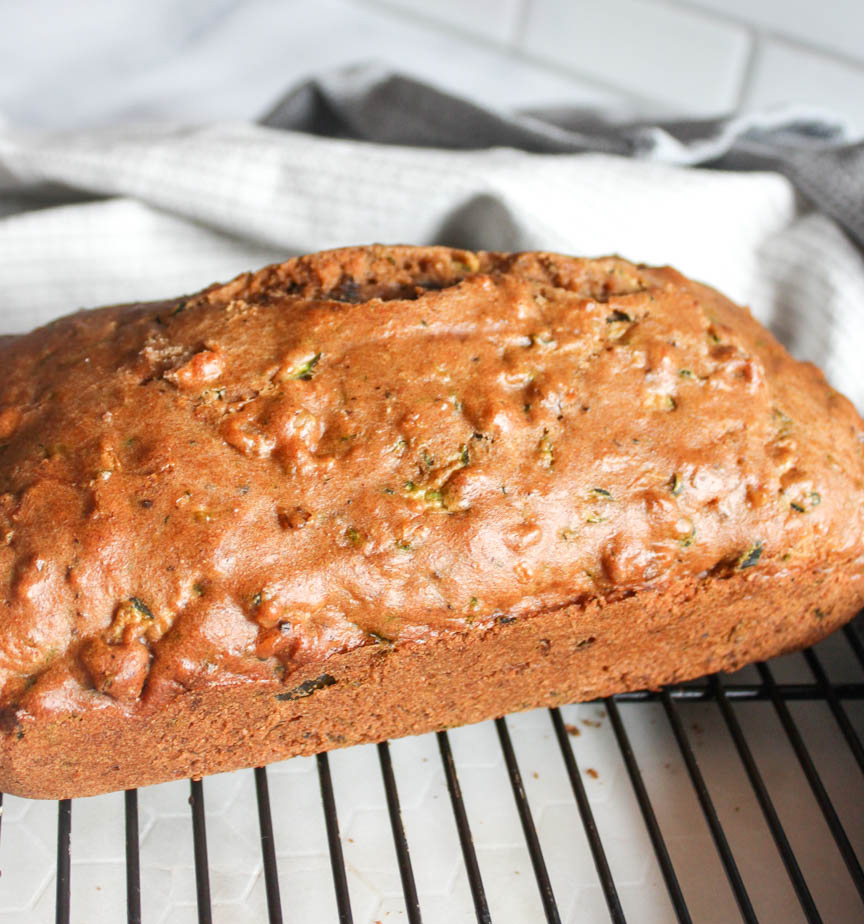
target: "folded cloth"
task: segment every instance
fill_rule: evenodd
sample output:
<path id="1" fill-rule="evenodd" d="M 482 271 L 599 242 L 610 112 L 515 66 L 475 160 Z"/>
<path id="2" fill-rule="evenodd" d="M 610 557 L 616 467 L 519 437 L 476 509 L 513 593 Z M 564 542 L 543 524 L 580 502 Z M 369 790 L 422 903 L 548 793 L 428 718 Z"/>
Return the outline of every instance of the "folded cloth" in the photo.
<path id="1" fill-rule="evenodd" d="M 32 134 L 5 127 L 0 136 L 0 332 L 20 332 L 75 307 L 175 295 L 293 253 L 362 242 L 442 243 L 481 249 L 544 249 L 589 255 L 617 252 L 634 261 L 672 264 L 747 304 L 797 355 L 821 364 L 831 381 L 864 408 L 864 380 L 858 369 L 864 338 L 864 144 L 853 144 L 844 125 L 818 113 L 798 111 L 662 124 L 615 122 L 585 111 L 499 114 L 398 75 L 363 67 L 338 71 L 309 82 L 289 94 L 260 124 L 132 126 L 61 134 Z"/>

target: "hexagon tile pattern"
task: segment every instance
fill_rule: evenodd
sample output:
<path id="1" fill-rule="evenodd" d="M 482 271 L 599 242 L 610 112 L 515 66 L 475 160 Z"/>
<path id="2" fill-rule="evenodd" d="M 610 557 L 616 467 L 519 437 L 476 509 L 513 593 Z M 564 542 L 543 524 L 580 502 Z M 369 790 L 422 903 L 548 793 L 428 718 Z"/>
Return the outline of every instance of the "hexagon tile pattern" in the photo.
<path id="1" fill-rule="evenodd" d="M 561 717 L 627 920 L 663 924 L 675 917 L 605 705 L 596 703 L 562 707 Z M 524 924 L 545 919 L 540 894 L 495 724 L 488 722 L 448 732 L 491 915 L 496 924 Z M 562 920 L 582 924 L 608 920 L 608 911 L 573 788 L 548 710 L 538 710 L 506 718 L 530 811 Z M 738 920 L 735 902 L 663 709 L 659 704 L 633 703 L 618 706 L 693 919 L 711 924 Z M 470 924 L 476 917 L 436 736 L 428 735 L 390 742 L 390 751 L 423 919 L 426 924 Z M 682 703 L 677 706 L 760 922 L 800 921 L 798 902 L 718 708 L 714 704 Z M 331 753 L 329 757 L 354 920 L 360 924 L 381 924 L 408 920 L 377 747 L 369 745 Z M 829 832 L 769 703 L 736 704 L 735 710 L 824 920 L 853 920 L 861 907 Z M 337 910 L 316 759 L 296 758 L 267 768 L 284 921 L 336 922 Z M 268 919 L 253 771 L 207 777 L 204 787 L 213 919 L 224 924 L 257 924 Z M 139 813 L 143 919 L 148 924 L 194 924 L 197 920 L 194 858 L 188 782 L 183 781 L 140 790 Z M 0 924 L 43 924 L 54 919 L 57 804 L 5 797 L 0 838 Z M 123 794 L 118 793 L 72 802 L 71 921 L 78 924 L 126 920 Z M 864 783 L 824 703 L 799 703 L 791 707 L 853 846 L 864 856 Z M 772 662 L 778 680 L 807 680 L 800 655 Z M 849 702 L 847 710 L 859 729 L 864 727 L 864 708 Z M 824 645 L 827 660 L 836 641 Z"/>

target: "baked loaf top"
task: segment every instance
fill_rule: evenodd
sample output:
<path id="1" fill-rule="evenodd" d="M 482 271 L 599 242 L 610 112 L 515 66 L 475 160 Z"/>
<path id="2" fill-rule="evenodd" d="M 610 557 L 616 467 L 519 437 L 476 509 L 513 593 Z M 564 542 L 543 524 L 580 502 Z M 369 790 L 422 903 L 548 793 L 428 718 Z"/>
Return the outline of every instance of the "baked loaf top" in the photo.
<path id="1" fill-rule="evenodd" d="M 288 683 L 294 670 L 342 650 L 414 640 L 561 608 L 568 604 L 747 571 L 786 575 L 860 561 L 864 548 L 864 428 L 854 409 L 812 365 L 795 362 L 746 310 L 672 270 L 538 253 L 508 255 L 444 249 L 376 246 L 338 250 L 294 259 L 181 300 L 80 312 L 0 345 L 0 702 L 11 717 L 88 708 L 147 710 L 186 690 L 246 682 Z"/>

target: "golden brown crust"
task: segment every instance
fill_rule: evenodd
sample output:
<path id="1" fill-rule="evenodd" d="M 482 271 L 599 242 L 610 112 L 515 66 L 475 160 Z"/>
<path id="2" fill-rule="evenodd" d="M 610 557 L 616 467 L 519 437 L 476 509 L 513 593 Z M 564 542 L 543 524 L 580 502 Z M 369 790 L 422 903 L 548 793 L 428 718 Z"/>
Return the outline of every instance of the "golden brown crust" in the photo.
<path id="1" fill-rule="evenodd" d="M 157 710 L 127 716 L 89 711 L 36 719 L 29 717 L 9 730 L 0 749 L 0 776 L 6 791 L 39 799 L 75 797 L 241 768 L 360 743 L 443 729 L 525 709 L 588 700 L 628 690 L 649 689 L 719 670 L 733 670 L 746 663 L 813 644 L 845 622 L 864 596 L 864 577 L 859 563 L 800 582 L 788 574 L 778 579 L 752 572 L 644 593 L 613 602 L 597 601 L 477 630 L 449 633 L 428 644 L 415 641 L 357 649 L 301 671 L 288 687 L 273 683 L 207 689 L 177 697 Z"/>
<path id="2" fill-rule="evenodd" d="M 476 719 L 551 699 L 526 697 L 516 676 L 492 683 L 527 633 L 561 633 L 563 614 L 608 615 L 591 651 L 604 653 L 615 679 L 607 685 L 567 673 L 594 661 L 526 657 L 522 670 L 574 698 L 687 676 L 809 642 L 861 605 L 864 546 L 864 427 L 851 405 L 812 366 L 795 362 L 742 308 L 673 271 L 549 254 L 478 254 L 441 248 L 367 247 L 300 257 L 182 300 L 79 313 L 0 345 L 0 720 L 0 789 L 75 794 L 257 762 L 320 747 L 350 708 L 361 740 Z M 732 587 L 755 587 L 767 626 L 783 623 L 782 638 L 755 628 L 752 645 L 738 630 L 724 646 L 715 630 L 744 612 Z M 273 697 L 344 669 L 361 685 L 349 696 L 344 678 L 293 706 Z M 439 710 L 429 706 L 434 677 L 449 677 L 457 667 L 466 680 Z M 265 745 L 266 708 L 302 716 Z M 668 635 L 661 607 L 689 597 L 681 628 Z M 114 772 L 106 764 L 108 734 L 124 757 Z M 204 731 L 183 738 L 168 729 L 192 720 Z M 256 723 L 238 749 L 236 731 L 254 711 Z M 664 636 L 685 641 L 686 648 L 657 647 Z M 390 718 L 357 722 L 376 713 L 375 696 Z M 776 588 L 801 588 L 794 606 Z M 85 729 L 92 746 L 69 743 Z M 828 575 L 836 590 L 813 589 Z M 831 617 L 817 594 L 832 596 Z M 469 670 L 483 651 L 483 671 Z"/>

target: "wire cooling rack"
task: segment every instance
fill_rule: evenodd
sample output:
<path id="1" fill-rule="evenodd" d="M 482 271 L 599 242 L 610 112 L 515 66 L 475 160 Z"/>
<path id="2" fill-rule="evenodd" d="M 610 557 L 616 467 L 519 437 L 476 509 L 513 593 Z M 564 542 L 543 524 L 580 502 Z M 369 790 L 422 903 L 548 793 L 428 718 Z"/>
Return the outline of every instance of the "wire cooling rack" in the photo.
<path id="1" fill-rule="evenodd" d="M 472 727 L 293 760 L 265 768 L 83 800 L 44 803 L 7 797 L 0 837 L 0 922 L 50 921 L 207 922 L 461 922 L 725 922 L 864 922 L 864 646 L 859 619 L 813 650 L 696 683 L 502 718 Z"/>

